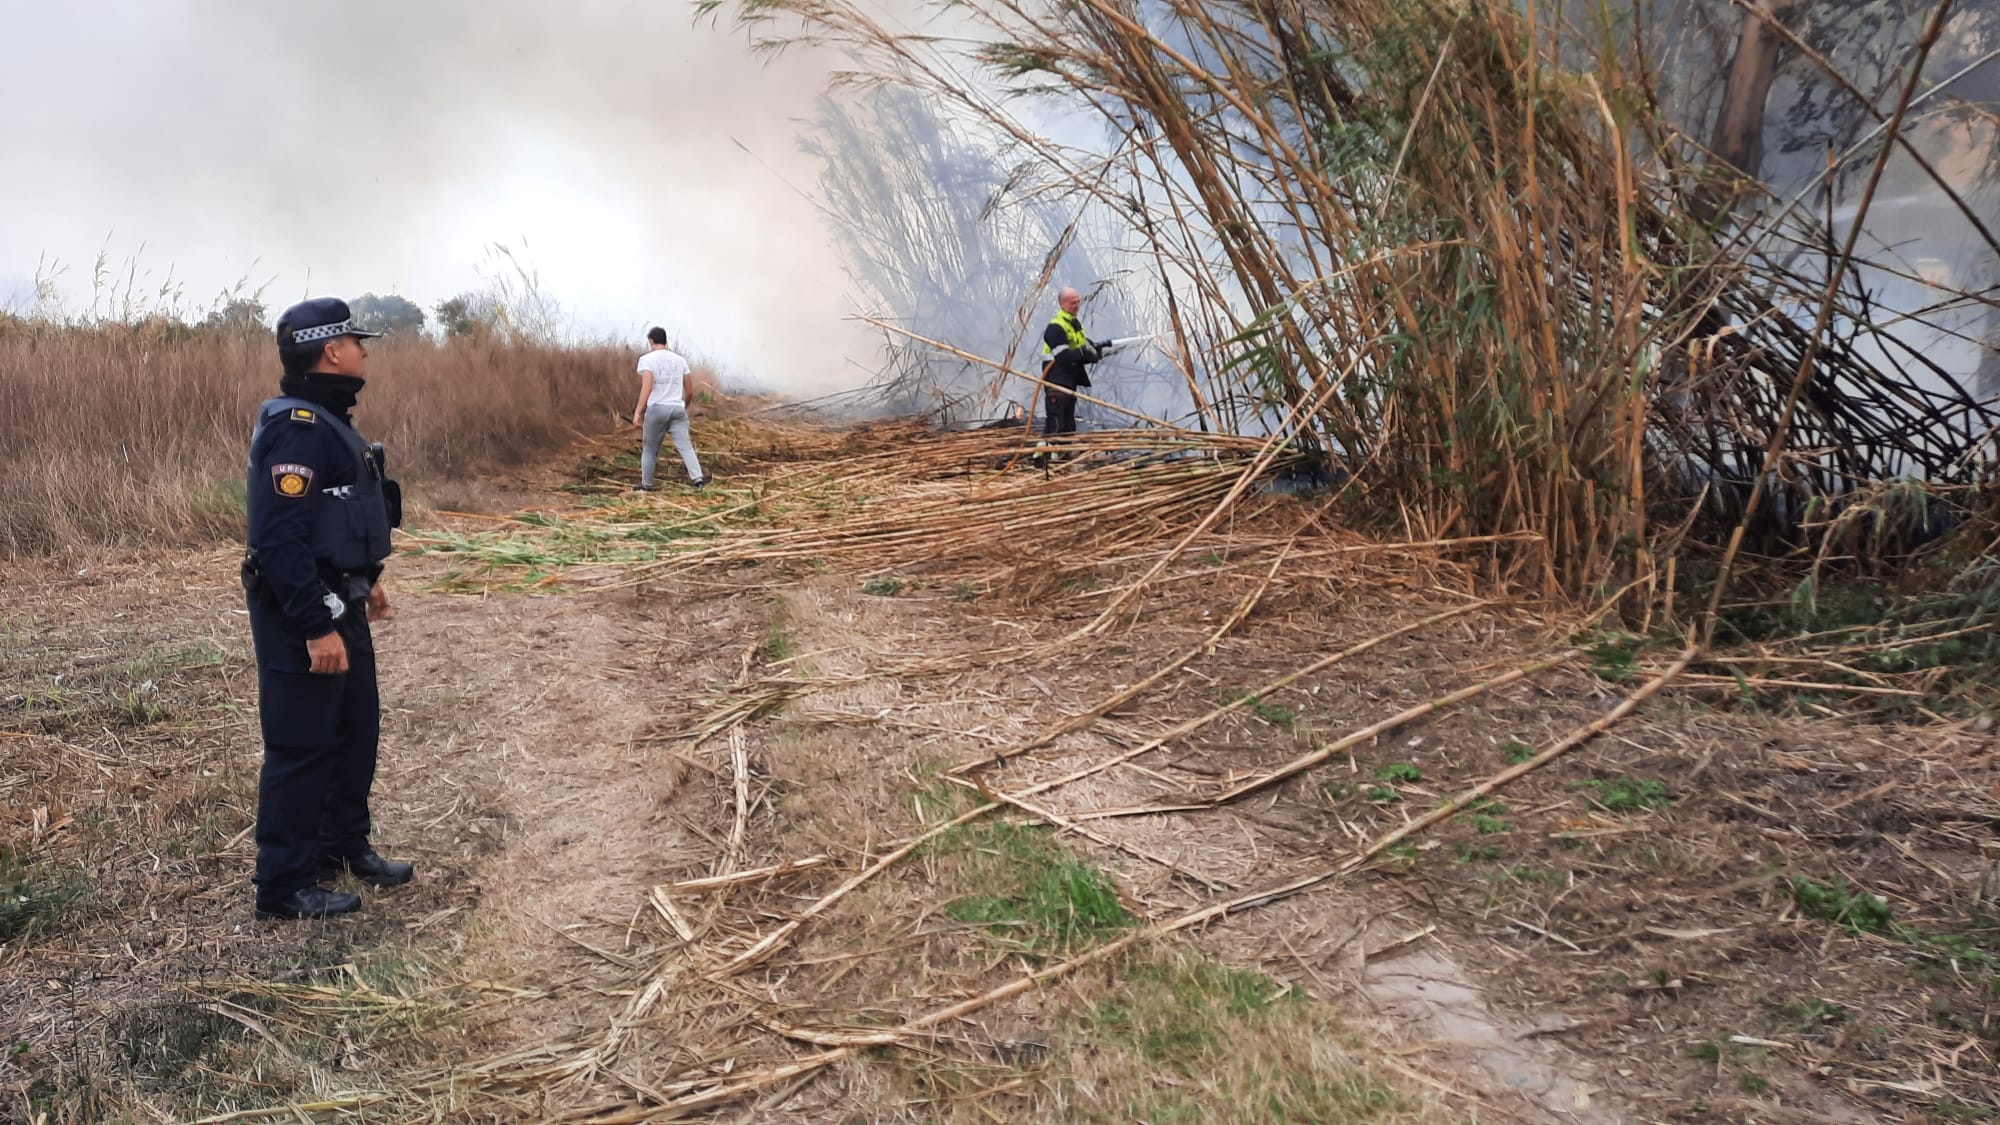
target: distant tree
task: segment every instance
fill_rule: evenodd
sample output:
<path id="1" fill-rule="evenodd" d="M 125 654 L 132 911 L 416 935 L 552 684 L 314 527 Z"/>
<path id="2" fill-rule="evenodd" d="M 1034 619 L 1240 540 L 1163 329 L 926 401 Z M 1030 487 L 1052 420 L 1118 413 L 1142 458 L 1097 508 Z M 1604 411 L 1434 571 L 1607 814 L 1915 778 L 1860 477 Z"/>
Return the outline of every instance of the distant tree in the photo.
<path id="1" fill-rule="evenodd" d="M 401 296 L 393 294 L 379 296 L 368 292 L 350 302 L 353 317 L 362 327 L 387 334 L 415 334 L 422 331 L 426 321 L 425 311 L 415 303 Z"/>
<path id="2" fill-rule="evenodd" d="M 468 291 L 440 301 L 434 307 L 438 325 L 447 339 L 482 337 L 492 332 L 500 321 L 500 306 L 493 296 L 484 292 Z"/>
<path id="3" fill-rule="evenodd" d="M 254 297 L 236 297 L 210 311 L 197 326 L 203 331 L 234 336 L 256 336 L 269 331 L 265 306 Z"/>

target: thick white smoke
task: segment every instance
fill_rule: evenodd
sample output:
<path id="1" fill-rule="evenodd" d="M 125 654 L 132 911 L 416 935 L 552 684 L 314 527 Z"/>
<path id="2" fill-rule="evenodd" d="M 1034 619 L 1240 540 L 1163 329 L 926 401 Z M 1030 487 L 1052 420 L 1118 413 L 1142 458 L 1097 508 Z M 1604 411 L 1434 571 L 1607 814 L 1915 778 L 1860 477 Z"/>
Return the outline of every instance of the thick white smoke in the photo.
<path id="1" fill-rule="evenodd" d="M 44 253 L 67 262 L 66 299 L 88 304 L 93 257 L 107 244 L 114 266 L 137 257 L 145 290 L 174 275 L 197 307 L 244 278 L 275 308 L 303 295 L 397 291 L 425 305 L 480 283 L 476 269 L 497 241 L 523 254 L 581 333 L 635 338 L 648 323 L 664 322 L 688 348 L 743 376 L 802 393 L 856 382 L 877 341 L 844 318 L 850 310 L 840 262 L 816 210 L 789 185 L 811 186 L 818 167 L 797 151 L 797 133 L 825 82 L 830 60 L 801 51 L 766 64 L 733 31 L 695 23 L 692 5 L 657 0 L 352 2 L 307 7 L 200 0 L 119 0 L 57 5 L 0 0 L 12 47 L 0 86 L 0 299 L 19 298 Z"/>

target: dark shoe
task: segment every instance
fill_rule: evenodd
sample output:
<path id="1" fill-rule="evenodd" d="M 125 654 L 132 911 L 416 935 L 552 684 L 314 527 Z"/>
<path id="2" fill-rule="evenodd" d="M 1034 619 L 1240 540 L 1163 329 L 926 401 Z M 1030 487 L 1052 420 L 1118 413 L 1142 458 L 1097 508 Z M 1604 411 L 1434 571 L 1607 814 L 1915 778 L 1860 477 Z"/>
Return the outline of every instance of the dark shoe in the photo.
<path id="1" fill-rule="evenodd" d="M 371 851 L 354 858 L 326 857 L 322 860 L 322 872 L 332 878 L 342 872 L 349 872 L 362 881 L 378 888 L 397 886 L 409 883 L 414 875 L 413 863 L 388 860 Z"/>
<path id="2" fill-rule="evenodd" d="M 636 492 L 649 492 L 656 491 L 656 485 L 639 484 L 632 487 L 631 491 Z"/>
<path id="3" fill-rule="evenodd" d="M 313 885 L 299 889 L 283 899 L 273 902 L 257 901 L 254 915 L 259 919 L 284 919 L 291 920 L 329 917 L 357 912 L 363 901 L 356 895 L 331 891 L 321 886 Z"/>
<path id="4" fill-rule="evenodd" d="M 708 487 L 711 478 L 704 476 L 704 477 L 690 481 L 690 488 L 699 490 Z"/>

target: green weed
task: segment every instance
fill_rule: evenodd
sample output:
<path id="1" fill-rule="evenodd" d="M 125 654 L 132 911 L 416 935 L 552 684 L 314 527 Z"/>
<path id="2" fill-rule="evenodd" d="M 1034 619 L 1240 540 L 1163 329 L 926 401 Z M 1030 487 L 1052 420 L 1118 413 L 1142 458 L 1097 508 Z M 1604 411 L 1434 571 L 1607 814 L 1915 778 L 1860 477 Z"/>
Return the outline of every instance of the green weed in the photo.
<path id="1" fill-rule="evenodd" d="M 1891 926 L 1891 912 L 1886 898 L 1851 888 L 1841 879 L 1826 885 L 1801 876 L 1790 880 L 1795 903 L 1803 914 L 1837 924 L 1851 933 L 1888 933 Z"/>
<path id="2" fill-rule="evenodd" d="M 784 606 L 781 602 L 776 605 L 768 622 L 764 637 L 757 650 L 757 657 L 763 664 L 772 665 L 789 660 L 796 655 L 796 648 L 786 629 L 787 620 Z"/>
<path id="3" fill-rule="evenodd" d="M 1840 1004 L 1818 998 L 1810 998 L 1777 1004 L 1766 1004 L 1776 1022 L 1797 1033 L 1805 1033 L 1827 1025 L 1845 1024 L 1853 1019 L 1848 1010 Z"/>
<path id="4" fill-rule="evenodd" d="M 971 827 L 957 842 L 967 863 L 967 882 L 993 892 L 969 895 L 948 903 L 946 913 L 957 920 L 985 925 L 990 933 L 1036 953 L 1064 953 L 1129 927 L 1133 921 L 1120 902 L 1108 876 L 1064 850 L 1046 832 L 1005 822 Z"/>
<path id="5" fill-rule="evenodd" d="M 1378 779 L 1395 783 L 1413 783 L 1422 780 L 1421 770 L 1413 764 L 1404 762 L 1384 764 L 1375 771 L 1375 775 Z"/>
<path id="6" fill-rule="evenodd" d="M 1221 689 L 1215 689 L 1214 694 L 1230 703 L 1248 711 L 1258 719 L 1275 726 L 1292 727 L 1297 721 L 1297 715 L 1291 709 L 1250 692 L 1227 693 Z"/>
<path id="7" fill-rule="evenodd" d="M 122 725 L 135 727 L 149 725 L 166 720 L 171 714 L 170 708 L 160 698 L 152 682 L 148 681 L 137 688 L 126 692 L 121 700 L 113 709 L 113 718 Z"/>
<path id="8" fill-rule="evenodd" d="M 905 584 L 901 579 L 893 577 L 876 577 L 868 580 L 861 586 L 861 592 L 867 595 L 885 597 L 891 597 L 900 593 L 904 588 Z"/>
<path id="9" fill-rule="evenodd" d="M 1592 779 L 1576 783 L 1581 787 L 1591 790 L 1595 800 L 1607 810 L 1614 812 L 1627 812 L 1668 807 L 1672 802 L 1672 797 L 1662 783 L 1653 779 L 1614 778 L 1610 779 Z"/>
<path id="10" fill-rule="evenodd" d="M 1636 654 L 1644 642 L 1643 638 L 1620 634 L 1609 634 L 1588 649 L 1591 670 L 1600 677 L 1609 681 L 1618 682 L 1631 678 L 1636 673 Z"/>

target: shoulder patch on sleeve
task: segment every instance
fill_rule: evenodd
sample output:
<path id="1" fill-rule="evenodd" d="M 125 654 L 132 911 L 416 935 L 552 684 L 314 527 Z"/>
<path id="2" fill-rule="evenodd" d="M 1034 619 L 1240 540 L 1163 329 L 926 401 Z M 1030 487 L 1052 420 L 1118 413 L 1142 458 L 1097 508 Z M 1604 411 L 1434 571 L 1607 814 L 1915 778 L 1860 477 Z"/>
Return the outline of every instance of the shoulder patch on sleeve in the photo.
<path id="1" fill-rule="evenodd" d="M 310 483 L 315 471 L 308 466 L 291 463 L 273 464 L 270 469 L 274 491 L 281 497 L 290 498 L 302 498 L 308 495 Z"/>
<path id="2" fill-rule="evenodd" d="M 315 412 L 304 408 L 292 408 L 288 415 L 291 421 L 310 424 L 316 423 L 317 419 Z"/>

